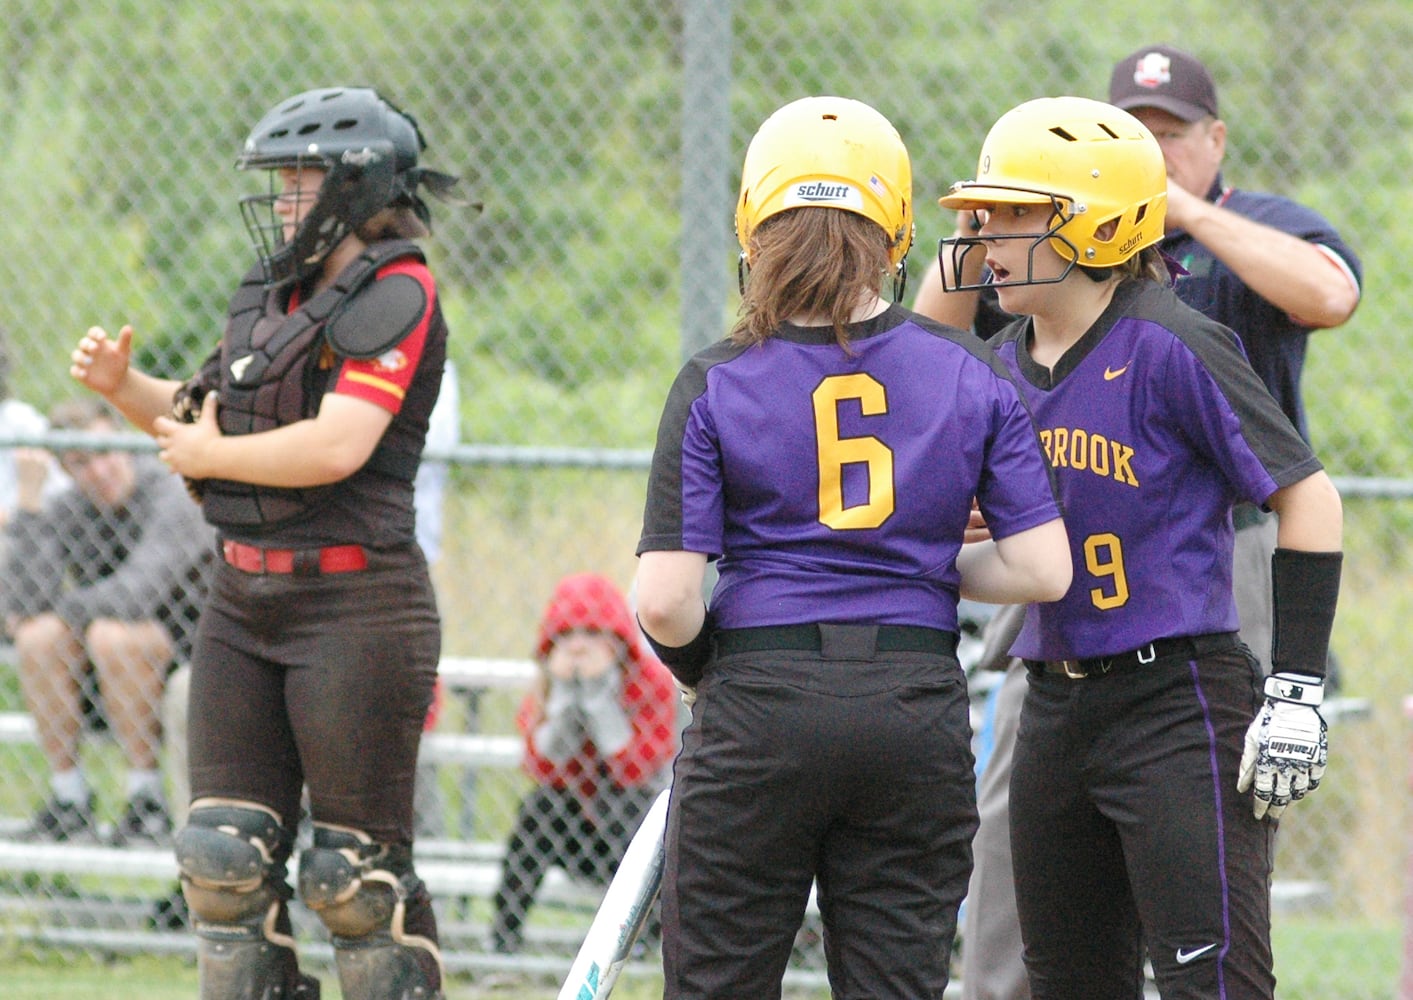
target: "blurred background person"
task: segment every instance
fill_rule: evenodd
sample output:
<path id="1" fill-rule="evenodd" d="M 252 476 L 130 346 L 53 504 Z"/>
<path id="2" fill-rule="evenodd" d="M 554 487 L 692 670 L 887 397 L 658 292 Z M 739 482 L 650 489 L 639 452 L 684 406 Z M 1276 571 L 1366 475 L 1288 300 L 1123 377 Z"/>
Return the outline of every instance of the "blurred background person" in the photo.
<path id="1" fill-rule="evenodd" d="M 38 809 L 26 837 L 62 841 L 94 835 L 94 791 L 80 761 L 79 738 L 85 722 L 85 705 L 101 700 L 103 713 L 127 759 L 126 805 L 114 832 L 118 839 L 164 840 L 171 830 L 159 766 L 160 702 L 168 670 L 187 656 L 205 590 L 205 575 L 214 551 L 214 533 L 205 525 L 180 480 L 153 458 L 115 450 L 65 451 L 57 461 L 75 485 L 45 504 L 42 490 L 52 458 L 44 451 L 24 448 L 16 453 L 21 485 L 17 512 L 8 527 L 6 624 L 15 645 L 25 703 L 33 716 L 50 773 L 50 798 Z M 50 416 L 53 429 L 114 434 L 121 421 L 101 400 L 85 399 L 58 405 Z"/>
<path id="2" fill-rule="evenodd" d="M 1334 226 L 1318 212 L 1281 195 L 1243 190 L 1226 185 L 1222 174 L 1228 127 L 1220 117 L 1216 86 L 1207 68 L 1195 55 L 1166 45 L 1147 45 L 1118 61 L 1112 69 L 1108 102 L 1131 113 L 1153 133 L 1163 152 L 1168 180 L 1167 218 L 1160 249 L 1183 266 L 1174 288 L 1182 301 L 1236 331 L 1252 367 L 1306 442 L 1310 439 L 1301 382 L 1310 334 L 1342 325 L 1352 316 L 1361 298 L 1362 263 Z M 1242 638 L 1269 674 L 1271 667 L 1272 610 L 1270 561 L 1276 546 L 1275 516 L 1248 502 L 1235 508 L 1235 591 Z"/>
<path id="3" fill-rule="evenodd" d="M 33 406 L 11 395 L 9 380 L 9 347 L 7 339 L 0 335 L 0 437 L 15 437 L 39 435 L 48 430 L 48 420 Z M 9 524 L 18 503 L 20 469 L 15 448 L 0 448 L 0 530 Z M 42 484 L 39 489 L 40 499 L 46 501 L 61 493 L 72 484 L 68 477 L 51 457 L 43 452 L 44 460 L 31 462 L 26 466 L 28 474 L 42 477 Z"/>
<path id="4" fill-rule="evenodd" d="M 524 924 L 546 871 L 553 866 L 606 884 L 610 880 L 642 818 L 669 779 L 669 769 L 677 747 L 678 698 L 669 672 L 646 649 L 624 597 L 609 579 L 594 573 L 579 573 L 561 579 L 548 603 L 541 621 L 535 656 L 541 672 L 519 709 L 516 723 L 525 739 L 524 769 L 537 784 L 522 801 L 507 845 L 500 888 L 495 895 L 491 945 L 496 952 L 511 953 L 521 950 Z"/>

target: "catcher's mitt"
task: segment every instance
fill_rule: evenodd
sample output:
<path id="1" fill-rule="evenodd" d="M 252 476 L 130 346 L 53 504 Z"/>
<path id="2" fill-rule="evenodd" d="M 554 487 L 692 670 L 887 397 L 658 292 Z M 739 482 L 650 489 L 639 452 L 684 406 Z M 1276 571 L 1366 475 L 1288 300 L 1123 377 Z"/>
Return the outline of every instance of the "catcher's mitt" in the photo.
<path id="1" fill-rule="evenodd" d="M 172 418 L 184 423 L 195 423 L 199 421 L 204 400 L 208 391 L 198 375 L 183 383 L 173 395 Z M 199 505 L 203 498 L 203 481 L 183 477 L 188 493 Z"/>

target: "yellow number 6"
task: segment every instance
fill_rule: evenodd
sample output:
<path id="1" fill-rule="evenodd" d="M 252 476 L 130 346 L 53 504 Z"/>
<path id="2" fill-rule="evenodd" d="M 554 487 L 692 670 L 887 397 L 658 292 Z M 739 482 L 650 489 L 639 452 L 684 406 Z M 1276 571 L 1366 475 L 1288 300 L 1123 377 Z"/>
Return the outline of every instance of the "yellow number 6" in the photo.
<path id="1" fill-rule="evenodd" d="M 838 404 L 841 400 L 858 399 L 863 416 L 887 413 L 886 393 L 882 385 L 865 373 L 826 377 L 812 394 L 816 428 L 819 477 L 818 497 L 821 523 L 835 530 L 876 528 L 883 524 L 895 510 L 892 450 L 875 436 L 839 437 Z M 867 466 L 869 497 L 867 502 L 844 508 L 843 467 L 848 464 L 863 464 Z"/>

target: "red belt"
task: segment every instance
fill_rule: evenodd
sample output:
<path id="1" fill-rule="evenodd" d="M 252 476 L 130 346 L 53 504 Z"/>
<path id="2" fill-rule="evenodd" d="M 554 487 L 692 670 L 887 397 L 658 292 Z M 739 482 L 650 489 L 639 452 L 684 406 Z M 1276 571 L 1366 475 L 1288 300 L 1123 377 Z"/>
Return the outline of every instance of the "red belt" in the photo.
<path id="1" fill-rule="evenodd" d="M 228 564 L 247 573 L 314 575 L 361 571 L 367 568 L 368 562 L 364 547 L 357 545 L 332 546 L 319 549 L 265 549 L 228 540 L 222 542 L 223 557 Z"/>

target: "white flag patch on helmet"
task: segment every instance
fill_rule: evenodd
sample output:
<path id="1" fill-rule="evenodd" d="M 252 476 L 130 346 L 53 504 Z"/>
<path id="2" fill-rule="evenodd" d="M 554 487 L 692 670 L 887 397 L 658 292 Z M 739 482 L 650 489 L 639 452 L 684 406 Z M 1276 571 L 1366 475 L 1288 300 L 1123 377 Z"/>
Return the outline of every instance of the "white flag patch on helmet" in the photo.
<path id="1" fill-rule="evenodd" d="M 792 185 L 783 198 L 783 207 L 788 208 L 806 206 L 838 207 L 858 212 L 862 211 L 863 200 L 861 191 L 854 185 L 835 181 L 813 180 L 798 182 Z"/>

